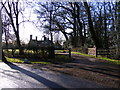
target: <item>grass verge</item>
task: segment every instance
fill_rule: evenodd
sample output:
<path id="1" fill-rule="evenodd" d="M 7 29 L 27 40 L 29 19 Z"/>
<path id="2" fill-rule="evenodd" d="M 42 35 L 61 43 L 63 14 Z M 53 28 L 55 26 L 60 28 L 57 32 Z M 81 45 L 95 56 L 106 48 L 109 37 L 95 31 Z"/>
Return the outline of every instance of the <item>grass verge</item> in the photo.
<path id="1" fill-rule="evenodd" d="M 53 64 L 57 63 L 55 64 L 59 63 L 58 64 L 68 63 L 72 61 L 71 57 L 70 59 L 68 55 L 56 55 L 55 58 L 51 59 L 50 58 L 50 62 L 55 63 Z"/>
<path id="2" fill-rule="evenodd" d="M 64 63 L 71 62 L 72 59 L 67 56 L 63 55 L 56 55 L 55 58 L 51 59 L 46 58 L 36 59 L 35 58 L 31 59 L 28 58 L 28 63 L 35 64 L 54 64 L 52 63 L 56 64 L 54 63 L 58 64 L 57 63 L 61 64 Z M 10 58 L 6 57 L 6 58 L 8 62 L 17 63 L 24 63 L 24 58 L 20 59 L 21 58 Z"/>
<path id="3" fill-rule="evenodd" d="M 113 63 L 116 64 L 120 65 L 120 60 L 117 60 L 104 57 L 99 57 L 101 56 L 97 57 L 90 55 L 77 52 L 71 52 L 71 53 L 80 55 L 84 56 L 88 56 L 89 57 L 98 59 L 103 60 L 105 60 Z"/>
<path id="4" fill-rule="evenodd" d="M 8 62 L 19 63 L 23 63 L 25 62 L 21 59 L 17 58 L 10 58 L 6 57 L 6 58 Z"/>
<path id="5" fill-rule="evenodd" d="M 23 59 L 15 58 L 10 58 L 6 57 L 6 58 L 8 62 L 17 63 L 24 63 L 24 60 Z M 50 62 L 46 62 L 40 61 L 35 62 L 31 61 L 33 62 L 29 61 L 28 63 L 35 64 L 52 64 Z"/>
<path id="6" fill-rule="evenodd" d="M 24 60 L 22 59 L 14 58 L 10 58 L 6 57 L 6 58 L 8 62 L 17 63 L 24 63 Z M 32 61 L 28 61 L 28 63 L 35 64 L 52 64 L 49 62 L 40 61 L 34 62 L 36 61 L 32 62 L 34 61 L 30 62 Z"/>
<path id="7" fill-rule="evenodd" d="M 33 64 L 53 64 L 50 62 L 46 62 L 41 61 L 37 62 L 30 62 Z"/>

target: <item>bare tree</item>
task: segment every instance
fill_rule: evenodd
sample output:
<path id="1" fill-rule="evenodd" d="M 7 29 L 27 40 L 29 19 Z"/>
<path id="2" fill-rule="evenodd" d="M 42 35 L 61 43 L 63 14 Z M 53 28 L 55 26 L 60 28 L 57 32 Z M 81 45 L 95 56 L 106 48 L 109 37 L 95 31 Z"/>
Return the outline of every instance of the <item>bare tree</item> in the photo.
<path id="1" fill-rule="evenodd" d="M 13 29 L 14 33 L 16 37 L 17 48 L 18 47 L 20 51 L 20 54 L 23 54 L 22 47 L 21 49 L 20 35 L 19 37 L 20 27 L 19 29 L 20 24 L 24 23 L 25 22 L 30 22 L 30 20 L 24 20 L 24 16 L 25 17 L 23 13 L 23 12 L 25 9 L 24 5 L 20 2 L 20 0 L 15 1 L 7 0 L 5 2 L 1 2 L 1 4 L 3 8 L 3 11 L 4 9 L 6 13 L 9 18 L 11 25 Z M 18 18 L 23 17 L 23 20 L 22 21 Z"/>
<path id="2" fill-rule="evenodd" d="M 94 42 L 95 46 L 98 48 L 103 48 L 102 44 L 99 39 L 96 35 L 95 31 L 94 30 L 93 22 L 91 17 L 90 8 L 87 2 L 84 2 L 84 5 L 86 9 L 86 12 L 88 16 L 88 20 L 89 30 L 91 34 L 91 37 Z"/>
<path id="3" fill-rule="evenodd" d="M 2 48 L 2 37 L 0 39 L 0 54 L 3 54 L 1 55 L 0 56 L 1 57 L 2 57 L 1 59 L 0 57 L 0 61 L 2 59 L 2 61 L 7 62 L 7 61 L 4 55 Z M 2 25 L 1 12 L 1 7 L 0 10 L 0 31 L 1 37 L 2 35 Z"/>

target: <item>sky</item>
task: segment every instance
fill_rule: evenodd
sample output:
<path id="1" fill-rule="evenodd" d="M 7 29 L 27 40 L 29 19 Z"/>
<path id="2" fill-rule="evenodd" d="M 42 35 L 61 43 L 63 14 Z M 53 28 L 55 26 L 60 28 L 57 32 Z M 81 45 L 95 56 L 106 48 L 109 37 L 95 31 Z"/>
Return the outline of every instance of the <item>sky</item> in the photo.
<path id="1" fill-rule="evenodd" d="M 28 22 L 25 22 L 24 24 L 24 28 L 22 23 L 19 27 L 20 27 L 20 39 L 25 42 L 28 43 L 30 38 L 30 35 L 33 35 L 33 38 L 34 40 L 37 35 L 38 40 L 41 40 L 43 35 L 44 35 L 44 34 L 41 29 L 43 28 L 37 29 L 32 23 Z M 34 8 L 28 8 L 30 7 L 25 8 L 25 10 L 23 14 L 25 15 L 27 21 L 29 19 L 31 21 L 37 21 L 37 15 L 34 13 L 35 5 Z M 61 37 L 64 41 L 66 39 L 64 37 L 60 32 L 59 36 L 60 34 L 60 39 Z M 21 21 L 24 19 L 20 16 L 19 19 Z M 34 0 L 27 0 L 30 1 L 36 1 Z M 23 0 L 23 5 L 25 3 Z M 72 31 L 68 29 L 67 31 Z M 45 0 L 41 0 L 43 1 Z"/>
<path id="2" fill-rule="evenodd" d="M 44 39 L 42 38 L 44 34 L 45 35 L 42 31 L 43 28 L 38 28 L 40 29 L 36 28 L 36 26 L 32 24 L 34 23 L 29 22 L 25 22 L 24 24 L 24 28 L 22 23 L 20 26 L 20 39 L 25 42 L 28 43 L 30 39 L 30 35 L 32 35 L 33 39 L 35 39 L 37 35 L 37 39 L 39 40 Z M 36 10 L 34 9 L 38 7 L 36 7 L 32 8 L 32 9 L 28 7 L 27 7 L 24 12 L 24 14 L 26 18 L 27 21 L 28 19 L 28 17 L 30 21 L 34 21 L 35 23 L 37 20 L 37 14 L 35 14 L 34 10 Z M 56 36 L 52 38 L 55 39 L 55 37 L 59 37 L 59 39 L 65 40 L 65 39 L 62 33 L 60 33 L 53 36 Z M 21 16 L 19 19 L 22 20 L 23 20 Z M 67 30 L 68 32 L 71 30 Z M 29 17 L 30 16 L 30 19 Z M 50 39 L 50 36 L 49 37 Z"/>
<path id="3" fill-rule="evenodd" d="M 30 36 L 31 34 L 34 40 L 36 37 L 36 35 L 38 40 L 44 39 L 42 38 L 44 34 L 45 35 L 42 30 L 42 28 L 38 28 L 40 29 L 36 28 L 36 26 L 31 22 L 23 22 L 25 23 L 21 23 L 19 26 L 19 30 L 20 40 L 26 42 L 24 43 L 28 43 L 30 39 Z M 34 11 L 36 7 L 34 6 L 33 8 L 27 7 L 25 7 L 25 11 L 24 9 L 23 13 L 25 17 L 24 16 L 24 21 L 28 20 L 31 21 L 36 22 L 37 20 L 37 16 Z M 21 14 L 19 14 L 19 23 L 23 21 L 23 18 Z M 21 3 L 24 4 L 25 4 L 25 2 Z M 59 36 L 62 37 L 62 34 Z M 12 34 L 14 33 L 13 31 Z"/>
<path id="4" fill-rule="evenodd" d="M 25 23 L 24 24 L 25 27 L 24 28 L 21 24 L 20 29 L 20 38 L 26 42 L 28 42 L 30 38 L 30 35 L 33 35 L 33 38 L 34 40 L 37 35 L 39 41 L 40 39 L 41 41 L 42 36 L 44 35 L 43 32 L 42 32 L 39 30 L 43 28 L 38 29 L 31 23 L 27 22 Z M 36 7 L 35 5 L 34 8 L 30 9 L 32 8 L 26 8 L 25 12 L 24 10 L 24 15 L 27 17 L 31 16 L 30 19 L 31 20 L 37 21 L 35 20 L 37 20 L 37 16 L 34 12 L 34 10 Z M 39 2 L 52 1 L 50 0 L 29 0 L 27 1 L 32 1 L 32 5 L 33 4 L 36 2 L 41 1 Z M 95 2 L 100 1 L 102 1 L 100 2 L 105 1 L 115 1 L 113 0 L 88 0 L 86 1 L 94 2 L 97 1 Z M 65 40 L 64 36 L 62 34 L 58 34 L 60 35 L 60 39 L 61 37 L 64 41 Z M 72 30 L 67 29 L 66 31 L 68 32 Z M 67 0 L 62 0 L 63 1 L 69 1 Z M 79 0 L 77 1 L 81 1 L 83 0 Z M 58 1 L 59 1 L 61 0 L 55 0 Z M 54 0 L 52 0 L 54 1 L 56 1 Z M 118 1 L 120 0 L 116 0 Z M 31 11 L 31 15 L 30 13 Z M 21 19 L 22 21 L 22 18 Z"/>
<path id="5" fill-rule="evenodd" d="M 25 22 L 23 27 L 22 23 L 20 26 L 20 39 L 25 42 L 28 43 L 30 39 L 30 36 L 31 34 L 34 40 L 36 37 L 36 35 L 38 40 L 42 40 L 43 38 L 42 39 L 43 35 L 47 35 L 45 33 L 44 34 L 42 30 L 43 28 L 38 29 L 37 27 L 36 29 L 36 27 L 33 23 L 29 22 Z M 32 13 L 31 16 L 30 20 L 33 21 L 31 20 L 37 21 L 37 16 L 36 15 Z M 63 33 L 59 33 L 59 38 L 62 38 L 64 41 L 65 39 L 62 34 Z M 57 35 L 54 35 L 58 37 L 58 33 Z M 29 14 L 28 12 L 27 14 Z M 67 29 L 67 31 L 68 31 L 68 30 Z M 49 37 L 50 39 L 50 36 Z M 53 36 L 53 38 L 54 38 L 54 37 Z"/>
<path id="6" fill-rule="evenodd" d="M 30 38 L 30 35 L 33 35 L 33 40 L 37 35 L 39 41 L 42 37 L 43 33 L 35 27 L 36 26 L 32 24 L 34 23 L 29 22 L 25 22 L 23 27 L 23 23 L 19 26 L 20 30 L 20 36 L 21 40 L 25 40 L 23 41 L 28 42 Z M 37 20 L 37 15 L 32 12 L 34 12 L 34 8 L 27 7 L 26 9 L 25 7 L 24 16 L 27 18 L 23 18 L 26 20 L 35 21 Z M 20 15 L 19 20 L 21 20 L 22 22 L 23 19 Z"/>
<path id="7" fill-rule="evenodd" d="M 39 41 L 40 39 L 41 41 L 42 36 L 44 35 L 42 31 L 41 32 L 39 28 L 38 30 L 35 26 L 36 25 L 32 25 L 34 24 L 30 22 L 23 22 L 25 23 L 21 23 L 19 26 L 19 32 L 20 40 L 25 41 L 23 42 L 28 43 L 30 39 L 30 35 L 33 35 L 33 38 L 34 40 L 37 35 Z M 19 6 L 21 6 L 21 7 L 26 9 L 23 11 L 24 18 L 24 21 L 29 20 L 34 22 L 37 21 L 37 16 L 34 12 L 34 8 L 29 7 L 31 6 L 26 7 L 26 5 L 23 5 L 27 2 L 20 2 Z M 20 12 L 19 17 L 19 23 L 23 21 L 23 18 Z M 2 37 L 4 41 L 5 36 L 4 38 L 4 34 L 3 37 Z M 14 34 L 13 30 L 11 33 L 12 34 Z M 4 13 L 3 11 L 2 13 Z"/>
<path id="8" fill-rule="evenodd" d="M 35 27 L 36 26 L 32 24 L 34 23 L 29 22 L 25 22 L 23 27 L 22 23 L 19 27 L 20 27 L 20 36 L 21 40 L 25 40 L 23 41 L 28 42 L 31 34 L 32 36 L 33 34 L 33 39 L 36 35 L 38 38 L 38 39 L 42 39 L 41 38 L 43 34 L 42 32 Z M 36 16 L 34 15 L 33 14 L 30 20 L 35 20 L 36 19 L 37 20 Z M 28 12 L 28 14 L 29 14 L 29 13 Z"/>
<path id="9" fill-rule="evenodd" d="M 29 22 L 23 22 L 25 23 L 21 23 L 19 26 L 19 32 L 20 40 L 26 42 L 24 43 L 28 43 L 30 39 L 30 35 L 32 35 L 33 39 L 35 39 L 37 35 L 37 39 L 40 40 L 44 38 L 42 38 L 45 34 L 46 36 L 46 34 L 42 32 L 42 29 L 44 28 L 38 28 L 40 29 L 36 28 L 36 27 L 33 23 Z M 36 7 L 34 4 L 34 7 L 30 8 L 29 6 L 27 7 L 25 7 L 25 10 L 23 12 L 23 13 L 25 17 L 24 16 L 24 21 L 28 20 L 31 21 L 36 22 L 37 20 L 37 16 L 34 11 Z M 65 39 L 62 33 L 61 33 L 54 35 L 55 37 L 53 37 L 53 39 L 53 41 L 56 36 L 57 37 L 60 39 L 65 40 Z M 19 14 L 19 23 L 23 21 L 23 18 L 21 14 Z M 22 2 L 22 3 L 23 7 L 23 9 L 25 5 L 23 5 L 24 4 L 26 3 L 24 2 Z M 5 37 L 4 36 L 3 34 L 3 41 Z M 14 34 L 14 32 L 11 32 L 11 34 Z M 50 36 L 49 37 L 50 39 Z"/>

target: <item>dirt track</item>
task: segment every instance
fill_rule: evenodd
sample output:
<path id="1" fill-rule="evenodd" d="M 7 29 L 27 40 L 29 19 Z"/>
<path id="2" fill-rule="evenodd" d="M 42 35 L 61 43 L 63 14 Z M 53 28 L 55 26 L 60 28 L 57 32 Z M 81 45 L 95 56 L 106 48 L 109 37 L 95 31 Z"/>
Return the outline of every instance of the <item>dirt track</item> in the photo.
<path id="1" fill-rule="evenodd" d="M 116 88 L 120 88 L 120 72 L 119 68 L 120 66 L 110 63 L 106 61 L 96 59 L 83 56 L 73 54 L 72 56 L 73 60 L 74 61 L 70 63 L 60 64 L 52 64 L 46 65 L 38 64 L 28 65 L 31 66 L 33 68 L 38 68 L 44 70 L 51 70 L 67 74 L 75 76 L 81 78 L 96 82 L 106 86 Z"/>

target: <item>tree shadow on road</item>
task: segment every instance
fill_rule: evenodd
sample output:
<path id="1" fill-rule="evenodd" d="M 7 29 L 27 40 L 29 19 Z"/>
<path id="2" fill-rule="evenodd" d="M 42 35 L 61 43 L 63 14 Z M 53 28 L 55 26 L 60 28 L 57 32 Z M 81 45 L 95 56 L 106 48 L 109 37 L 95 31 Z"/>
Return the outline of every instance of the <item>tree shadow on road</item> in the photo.
<path id="1" fill-rule="evenodd" d="M 36 80 L 40 82 L 46 86 L 51 89 L 57 88 L 61 88 L 65 90 L 69 90 L 68 89 L 63 87 L 63 86 L 58 85 L 58 84 L 47 79 L 41 76 L 29 71 L 17 66 L 17 65 L 14 64 L 10 62 L 7 62 L 6 64 L 11 67 L 11 68 L 19 71 L 27 75 L 28 76 L 29 76 Z"/>
<path id="2" fill-rule="evenodd" d="M 79 56 L 77 55 L 73 57 L 74 61 L 73 63 L 68 65 L 64 65 L 64 67 L 70 68 L 74 68 L 81 69 L 87 71 L 95 72 L 98 73 L 103 74 L 117 78 L 120 78 L 119 71 L 120 66 L 118 65 L 107 62 L 105 62 L 95 59 L 97 60 L 93 61 L 92 60 L 92 58 L 85 57 L 83 56 Z M 93 59 L 94 60 L 94 57 Z"/>

